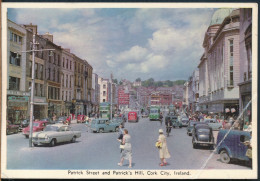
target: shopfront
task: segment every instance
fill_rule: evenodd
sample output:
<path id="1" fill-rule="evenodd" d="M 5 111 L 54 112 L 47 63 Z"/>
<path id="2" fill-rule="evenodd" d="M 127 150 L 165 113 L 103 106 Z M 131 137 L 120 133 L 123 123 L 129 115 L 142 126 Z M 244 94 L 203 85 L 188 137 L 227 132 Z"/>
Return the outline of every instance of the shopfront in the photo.
<path id="1" fill-rule="evenodd" d="M 250 123 L 252 120 L 252 105 L 251 101 L 252 97 L 252 87 L 251 80 L 244 82 L 243 83 L 239 85 L 240 91 L 240 111 L 241 117 L 244 121 L 245 122 L 249 121 Z"/>
<path id="2" fill-rule="evenodd" d="M 48 116 L 47 114 L 48 104 L 46 100 L 46 97 L 39 97 L 35 96 L 34 99 L 34 118 L 37 119 L 47 118 Z"/>
<path id="3" fill-rule="evenodd" d="M 49 100 L 48 107 L 48 117 L 51 117 L 49 118 L 53 117 L 53 116 L 55 113 L 57 117 L 61 116 L 62 112 L 62 103 L 61 101 L 57 101 Z"/>

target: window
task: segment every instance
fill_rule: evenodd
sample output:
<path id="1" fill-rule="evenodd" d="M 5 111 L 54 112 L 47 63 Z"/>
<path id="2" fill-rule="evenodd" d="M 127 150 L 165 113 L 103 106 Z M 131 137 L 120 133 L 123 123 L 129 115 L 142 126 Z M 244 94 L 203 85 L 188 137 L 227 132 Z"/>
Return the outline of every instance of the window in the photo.
<path id="1" fill-rule="evenodd" d="M 103 85 L 103 89 L 106 89 L 106 85 L 104 83 Z"/>
<path id="2" fill-rule="evenodd" d="M 252 53 L 251 44 L 249 45 L 247 45 L 246 48 L 247 53 L 248 65 L 248 79 L 250 80 L 252 77 Z"/>
<path id="3" fill-rule="evenodd" d="M 48 56 L 49 61 L 51 64 L 52 53 L 51 52 L 53 51 L 49 51 Z"/>
<path id="4" fill-rule="evenodd" d="M 17 54 L 13 52 L 10 52 L 9 63 L 13 65 L 20 66 L 20 61 L 21 55 L 19 55 L 19 53 L 17 58 Z"/>
<path id="5" fill-rule="evenodd" d="M 21 36 L 17 36 L 18 38 L 18 44 L 20 44 L 21 46 L 22 42 L 22 37 Z"/>
<path id="6" fill-rule="evenodd" d="M 60 71 L 58 69 L 57 74 L 57 82 L 60 82 Z"/>
<path id="7" fill-rule="evenodd" d="M 35 63 L 35 68 L 34 66 L 35 70 L 35 78 L 38 79 L 38 65 L 39 64 Z"/>
<path id="8" fill-rule="evenodd" d="M 13 77 L 9 76 L 9 90 L 19 90 L 20 84 L 20 78 Z"/>
<path id="9" fill-rule="evenodd" d="M 43 80 L 43 65 L 40 64 L 39 67 L 39 73 L 40 71 L 39 78 L 41 80 Z"/>
<path id="10" fill-rule="evenodd" d="M 13 34 L 10 30 L 10 41 L 13 41 Z"/>
<path id="11" fill-rule="evenodd" d="M 68 59 L 66 59 L 66 67 L 68 70 L 68 63 L 69 63 Z"/>
<path id="12" fill-rule="evenodd" d="M 14 38 L 13 41 L 16 42 L 17 42 L 17 36 L 18 35 L 14 34 Z"/>
<path id="13" fill-rule="evenodd" d="M 55 81 L 55 69 L 53 69 L 53 81 Z"/>
<path id="14" fill-rule="evenodd" d="M 32 74 L 32 63 L 33 62 L 29 61 L 29 75 L 31 78 Z"/>
<path id="15" fill-rule="evenodd" d="M 38 86 L 40 87 L 39 92 L 39 96 L 43 97 L 44 96 L 43 93 L 43 85 L 41 84 Z"/>
<path id="16" fill-rule="evenodd" d="M 53 53 L 53 64 L 56 65 L 56 53 Z"/>
<path id="17" fill-rule="evenodd" d="M 70 71 L 72 68 L 72 61 L 70 61 Z"/>
<path id="18" fill-rule="evenodd" d="M 61 66 L 60 59 L 60 55 L 58 53 L 58 66 Z"/>
<path id="19" fill-rule="evenodd" d="M 65 58 L 63 56 L 63 67 L 65 67 Z"/>
<path id="20" fill-rule="evenodd" d="M 71 83 L 72 83 L 71 78 L 72 80 L 72 76 L 70 76 L 70 88 L 72 88 Z"/>
<path id="21" fill-rule="evenodd" d="M 65 91 L 65 101 L 67 101 L 67 91 Z"/>
<path id="22" fill-rule="evenodd" d="M 66 75 L 66 87 L 68 88 L 69 87 L 68 82 L 68 75 Z"/>
<path id="23" fill-rule="evenodd" d="M 50 80 L 51 74 L 51 70 L 52 69 L 48 68 L 48 72 L 49 76 L 48 75 L 48 80 Z"/>
<path id="24" fill-rule="evenodd" d="M 232 86 L 234 85 L 233 78 L 233 39 L 230 39 L 229 42 L 229 46 L 230 44 L 229 48 L 229 52 L 230 58 L 229 56 L 230 63 L 229 61 L 230 66 L 229 64 L 230 67 L 229 70 L 230 68 L 229 73 L 230 71 L 230 76 L 229 81 L 230 79 L 229 85 Z"/>
<path id="25" fill-rule="evenodd" d="M 106 91 L 103 91 L 103 96 L 106 96 Z"/>
<path id="26" fill-rule="evenodd" d="M 37 96 L 38 96 L 38 85 L 39 84 L 35 83 L 35 88 L 34 95 Z"/>
<path id="27" fill-rule="evenodd" d="M 62 100 L 64 100 L 64 91 L 62 91 Z"/>

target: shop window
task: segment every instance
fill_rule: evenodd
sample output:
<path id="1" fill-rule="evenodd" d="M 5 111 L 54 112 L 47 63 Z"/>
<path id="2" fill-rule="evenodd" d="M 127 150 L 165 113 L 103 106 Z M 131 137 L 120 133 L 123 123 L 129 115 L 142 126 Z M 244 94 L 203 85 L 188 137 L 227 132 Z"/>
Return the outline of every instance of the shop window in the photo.
<path id="1" fill-rule="evenodd" d="M 20 86 L 20 78 L 13 77 L 9 76 L 9 90 L 19 90 Z"/>
<path id="2" fill-rule="evenodd" d="M 13 52 L 10 52 L 9 63 L 13 65 L 20 66 L 20 63 L 21 55 L 16 56 L 18 55 L 17 54 Z"/>

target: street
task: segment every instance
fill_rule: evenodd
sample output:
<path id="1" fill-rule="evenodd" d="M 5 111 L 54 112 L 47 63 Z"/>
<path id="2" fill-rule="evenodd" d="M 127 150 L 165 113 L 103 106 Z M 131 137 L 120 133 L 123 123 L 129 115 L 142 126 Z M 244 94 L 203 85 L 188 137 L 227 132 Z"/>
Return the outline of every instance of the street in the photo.
<path id="1" fill-rule="evenodd" d="M 52 169 L 128 169 L 128 161 L 125 161 L 122 167 L 118 166 L 117 164 L 120 160 L 120 154 L 119 143 L 117 140 L 118 135 L 116 132 L 106 133 L 95 133 L 87 132 L 87 127 L 83 124 L 72 124 L 73 129 L 82 131 L 82 134 L 80 138 L 76 140 L 76 143 L 68 143 L 60 144 L 54 147 L 42 146 L 29 148 L 29 141 L 20 133 L 7 136 L 7 169 L 43 169 L 45 170 Z M 182 128 L 173 129 L 170 135 L 167 139 L 168 148 L 172 158 L 167 159 L 168 165 L 163 167 L 159 166 L 160 161 L 158 151 L 155 145 L 155 143 L 158 137 L 158 131 L 161 127 L 159 121 L 151 121 L 147 118 L 141 118 L 138 123 L 126 123 L 125 126 L 129 131 L 131 137 L 133 160 L 132 169 L 200 169 L 212 152 L 208 147 L 195 149 L 192 148 L 191 140 L 191 136 L 187 136 L 186 131 L 186 127 Z M 214 154 L 205 167 L 207 169 L 252 169 L 242 164 L 236 163 L 227 164 L 223 163 L 219 160 L 219 155 Z M 163 125 L 163 128 L 165 132 L 165 126 Z M 213 134 L 217 135 L 217 131 Z"/>

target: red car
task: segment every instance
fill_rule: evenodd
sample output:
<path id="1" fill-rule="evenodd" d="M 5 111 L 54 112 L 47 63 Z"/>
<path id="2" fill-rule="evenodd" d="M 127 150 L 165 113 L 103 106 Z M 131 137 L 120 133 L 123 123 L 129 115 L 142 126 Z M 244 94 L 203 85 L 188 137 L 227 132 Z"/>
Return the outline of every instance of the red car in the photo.
<path id="1" fill-rule="evenodd" d="M 132 112 L 134 111 L 128 113 L 128 122 L 138 122 L 138 119 L 137 112 Z"/>
<path id="2" fill-rule="evenodd" d="M 85 116 L 83 115 L 78 115 L 77 118 L 77 123 L 85 123 Z"/>
<path id="3" fill-rule="evenodd" d="M 7 135 L 11 133 L 18 133 L 19 129 L 19 126 L 17 125 L 12 124 L 11 121 L 7 120 L 6 129 L 6 133 Z"/>
<path id="4" fill-rule="evenodd" d="M 34 121 L 33 124 L 33 132 L 38 132 L 43 131 L 43 130 L 49 122 L 47 121 Z M 23 135 L 27 138 L 29 138 L 30 130 L 30 124 L 29 126 L 23 129 Z"/>

